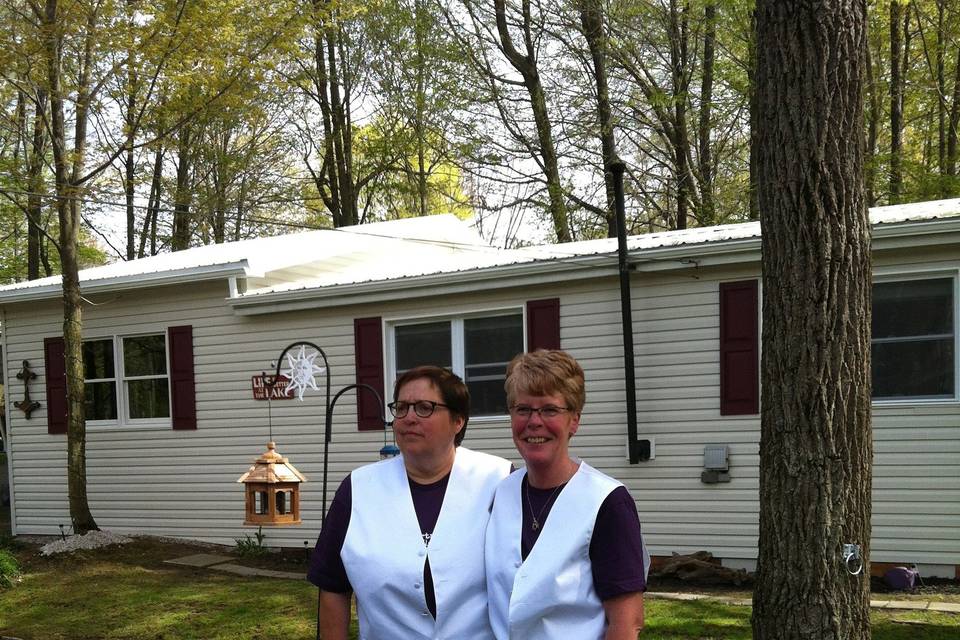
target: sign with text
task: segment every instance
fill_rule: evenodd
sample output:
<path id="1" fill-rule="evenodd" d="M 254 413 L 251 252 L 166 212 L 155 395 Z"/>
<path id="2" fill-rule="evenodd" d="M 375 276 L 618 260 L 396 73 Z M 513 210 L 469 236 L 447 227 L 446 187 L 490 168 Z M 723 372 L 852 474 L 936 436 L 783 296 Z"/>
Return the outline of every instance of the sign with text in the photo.
<path id="1" fill-rule="evenodd" d="M 290 381 L 286 376 L 280 376 L 272 388 L 267 384 L 264 375 L 257 375 L 252 377 L 252 382 L 253 396 L 255 400 L 267 400 L 269 395 L 269 399 L 274 400 L 284 400 L 293 399 L 295 396 L 292 391 L 287 388 Z M 267 376 L 268 379 L 273 376 Z"/>

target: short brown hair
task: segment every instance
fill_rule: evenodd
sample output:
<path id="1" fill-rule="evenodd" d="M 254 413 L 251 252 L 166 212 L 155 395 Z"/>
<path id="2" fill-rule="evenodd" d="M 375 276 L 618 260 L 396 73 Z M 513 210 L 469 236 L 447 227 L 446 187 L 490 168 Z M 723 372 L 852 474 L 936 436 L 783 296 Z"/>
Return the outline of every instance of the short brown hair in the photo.
<path id="1" fill-rule="evenodd" d="M 461 378 L 448 369 L 431 365 L 424 365 L 408 370 L 398 377 L 395 383 L 393 395 L 393 400 L 397 402 L 399 390 L 406 384 L 415 380 L 422 379 L 428 380 L 439 392 L 443 402 L 447 407 L 452 418 L 463 418 L 463 425 L 460 431 L 456 434 L 454 444 L 458 447 L 464 439 L 470 412 L 470 395 L 467 387 Z"/>
<path id="2" fill-rule="evenodd" d="M 539 349 L 533 352 L 517 354 L 507 366 L 505 386 L 508 402 L 512 405 L 516 396 L 522 393 L 536 396 L 561 395 L 570 410 L 580 413 L 585 403 L 585 383 L 583 369 L 576 360 L 565 351 Z"/>

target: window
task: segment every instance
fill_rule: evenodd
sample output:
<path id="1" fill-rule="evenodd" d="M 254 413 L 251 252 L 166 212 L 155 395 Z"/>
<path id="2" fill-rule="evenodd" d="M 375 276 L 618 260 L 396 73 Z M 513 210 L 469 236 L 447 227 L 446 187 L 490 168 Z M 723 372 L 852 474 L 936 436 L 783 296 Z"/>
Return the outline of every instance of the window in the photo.
<path id="1" fill-rule="evenodd" d="M 872 329 L 872 355 L 873 399 L 878 400 L 931 399 L 954 399 L 955 393 L 956 355 L 954 277 L 934 278 L 876 282 L 873 286 Z"/>
<path id="2" fill-rule="evenodd" d="M 85 341 L 82 346 L 85 383 L 86 418 L 92 421 L 128 421 L 165 420 L 170 419 L 170 402 L 167 360 L 166 337 L 162 334 L 110 338 Z"/>
<path id="3" fill-rule="evenodd" d="M 427 364 L 433 364 L 450 368 L 464 379 L 471 394 L 471 416 L 502 415 L 507 414 L 506 397 L 503 388 L 506 366 L 515 355 L 524 350 L 523 314 L 513 313 L 420 322 L 399 322 L 392 325 L 392 343 L 394 378 L 414 367 Z"/>

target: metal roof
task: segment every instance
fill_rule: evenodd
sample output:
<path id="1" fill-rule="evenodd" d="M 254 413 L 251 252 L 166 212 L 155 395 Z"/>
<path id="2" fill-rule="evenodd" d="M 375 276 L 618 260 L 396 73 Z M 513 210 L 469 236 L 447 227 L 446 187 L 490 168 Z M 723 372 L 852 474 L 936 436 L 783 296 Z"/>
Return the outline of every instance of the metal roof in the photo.
<path id="1" fill-rule="evenodd" d="M 609 268 L 617 253 L 617 239 L 611 238 L 510 249 L 497 249 L 485 243 L 470 224 L 450 215 L 440 215 L 271 237 L 207 246 L 84 270 L 79 274 L 84 291 L 120 289 L 215 278 L 249 277 L 251 288 L 233 299 L 236 304 L 260 304 L 255 300 L 280 299 L 322 290 L 354 289 L 374 282 L 393 283 L 403 280 L 432 282 L 447 275 L 472 273 L 494 278 L 495 274 L 541 271 L 563 265 Z M 759 249 L 760 222 L 751 222 L 629 236 L 628 249 L 632 261 L 641 263 L 664 255 L 697 257 L 705 254 Z M 960 217 L 960 199 L 953 199 L 874 208 L 869 212 L 875 236 L 909 233 L 909 227 Z M 52 297 L 60 295 L 60 276 L 0 287 L 0 303 Z M 296 266 L 296 276 L 278 284 L 256 279 Z"/>

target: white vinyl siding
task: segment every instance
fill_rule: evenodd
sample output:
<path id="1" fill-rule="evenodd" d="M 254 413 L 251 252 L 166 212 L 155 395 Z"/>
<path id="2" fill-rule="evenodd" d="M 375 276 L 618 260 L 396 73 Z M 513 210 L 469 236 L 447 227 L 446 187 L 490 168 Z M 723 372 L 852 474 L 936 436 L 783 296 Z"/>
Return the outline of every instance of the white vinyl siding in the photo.
<path id="1" fill-rule="evenodd" d="M 236 316 L 224 302 L 226 282 L 129 292 L 85 310 L 84 336 L 117 335 L 160 331 L 171 325 L 193 325 L 198 430 L 179 433 L 168 428 L 88 430 L 88 481 L 92 512 L 101 527 L 123 533 L 146 533 L 199 539 L 231 545 L 251 529 L 243 526 L 243 487 L 235 482 L 265 448 L 269 436 L 267 404 L 252 399 L 251 377 L 267 370 L 285 346 L 299 339 L 320 344 L 330 360 L 333 391 L 355 382 L 353 318 L 378 316 L 385 319 L 463 317 L 503 309 L 520 309 L 526 300 L 560 297 L 561 344 L 579 360 L 586 371 L 587 403 L 571 452 L 625 483 L 635 498 L 650 552 L 659 556 L 705 549 L 722 558 L 748 560 L 757 557 L 759 416 L 719 416 L 718 282 L 758 277 L 759 264 L 742 267 L 632 274 L 638 429 L 640 437 L 655 440 L 655 459 L 634 466 L 626 462 L 626 430 L 619 292 L 615 272 L 608 279 L 446 296 L 256 316 Z M 894 406 L 874 406 L 873 559 L 877 562 L 960 565 L 960 406 L 956 403 L 901 403 Z M 42 339 L 61 333 L 60 302 L 6 305 L 4 332 L 17 533 L 57 534 L 69 521 L 66 493 L 66 437 L 46 434 Z M 279 451 L 309 478 L 302 488 L 302 526 L 269 529 L 266 544 L 299 547 L 314 541 L 319 531 L 324 398 L 311 390 L 303 399 L 272 402 L 273 437 Z M 385 433 L 356 430 L 355 393 L 349 392 L 337 403 L 330 451 L 329 498 L 348 471 L 377 459 Z M 504 456 L 519 464 L 505 416 L 470 421 L 464 446 Z M 876 257 L 877 272 L 957 268 L 955 252 L 926 249 L 920 252 L 883 254 Z M 730 483 L 702 484 L 703 448 L 710 443 L 730 445 Z M 9 407 L 23 392 L 14 376 L 24 358 L 39 375 L 30 392 L 43 405 L 29 420 Z"/>

